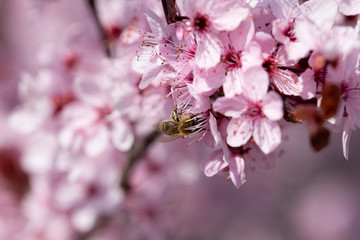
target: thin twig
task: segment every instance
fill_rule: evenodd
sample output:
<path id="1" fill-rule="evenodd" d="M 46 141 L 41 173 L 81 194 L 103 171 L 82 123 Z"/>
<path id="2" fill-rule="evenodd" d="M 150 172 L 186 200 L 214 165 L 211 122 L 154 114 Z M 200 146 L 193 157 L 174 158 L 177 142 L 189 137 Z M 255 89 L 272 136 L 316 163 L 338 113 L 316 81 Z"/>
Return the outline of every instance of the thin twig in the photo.
<path id="1" fill-rule="evenodd" d="M 95 0 L 88 0 L 88 4 L 94 17 L 95 23 L 97 27 L 98 28 L 102 39 L 101 39 L 106 56 L 110 57 L 108 58 L 112 57 L 111 54 L 109 42 L 109 40 L 105 31 L 100 22 L 100 21 L 95 4 Z"/>
<path id="2" fill-rule="evenodd" d="M 129 181 L 129 177 L 132 169 L 134 166 L 141 158 L 146 152 L 148 148 L 151 144 L 156 138 L 159 134 L 158 132 L 154 131 L 145 138 L 142 142 L 138 144 L 134 144 L 130 150 L 128 156 L 129 156 L 127 164 L 124 169 L 122 177 L 120 184 L 122 188 L 126 191 L 127 191 L 131 190 L 131 186 Z"/>

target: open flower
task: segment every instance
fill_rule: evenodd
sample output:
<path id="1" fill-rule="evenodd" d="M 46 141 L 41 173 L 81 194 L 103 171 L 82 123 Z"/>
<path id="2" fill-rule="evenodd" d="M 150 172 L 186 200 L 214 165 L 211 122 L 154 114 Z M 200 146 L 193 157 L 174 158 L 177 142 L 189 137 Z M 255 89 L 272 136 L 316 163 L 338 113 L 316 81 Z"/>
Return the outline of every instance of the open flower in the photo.
<path id="1" fill-rule="evenodd" d="M 220 61 L 221 51 L 221 42 L 219 38 L 219 31 L 230 31 L 235 29 L 249 14 L 249 10 L 238 2 L 229 0 L 223 1 L 210 1 L 204 0 L 192 1 L 188 0 L 184 2 L 184 8 L 190 18 L 190 25 L 184 25 L 185 30 L 194 32 L 198 46 L 195 56 L 195 62 L 199 68 L 210 68 L 215 66 Z"/>
<path id="2" fill-rule="evenodd" d="M 267 92 L 269 84 L 268 75 L 261 67 L 254 67 L 247 70 L 244 74 L 246 77 L 246 84 L 242 95 L 238 95 L 232 98 L 221 97 L 215 101 L 213 106 L 214 110 L 232 118 L 227 129 L 227 143 L 233 147 L 238 147 L 243 145 L 249 141 L 252 136 L 255 142 L 266 155 L 271 152 L 281 143 L 281 133 L 280 128 L 275 121 L 280 120 L 283 115 L 283 104 L 279 95 L 273 92 Z"/>

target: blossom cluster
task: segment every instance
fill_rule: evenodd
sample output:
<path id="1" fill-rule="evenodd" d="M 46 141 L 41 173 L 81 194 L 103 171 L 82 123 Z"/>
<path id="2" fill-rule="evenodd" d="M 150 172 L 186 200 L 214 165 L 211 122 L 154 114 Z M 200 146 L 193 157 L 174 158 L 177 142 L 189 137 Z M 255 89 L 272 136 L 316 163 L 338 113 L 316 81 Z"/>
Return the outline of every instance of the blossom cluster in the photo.
<path id="1" fill-rule="evenodd" d="M 284 151 L 280 146 L 284 138 L 284 131 L 291 125 L 305 123 L 309 132 L 311 146 L 318 151 L 328 144 L 330 131 L 342 132 L 343 155 L 348 158 L 351 132 L 360 127 L 360 8 L 358 1 L 332 0 L 311 0 L 301 3 L 296 0 L 196 0 L 163 0 L 93 0 L 75 1 L 13 0 L 13 28 L 0 30 L 9 33 L 8 41 L 0 50 L 13 45 L 17 50 L 6 56 L 0 51 L 0 116 L 0 129 L 3 134 L 0 144 L 0 182 L 1 202 L 10 208 L 0 218 L 0 239 L 114 239 L 106 236 L 121 236 L 125 239 L 166 239 L 167 229 L 172 229 L 180 219 L 171 221 L 160 216 L 161 209 L 183 190 L 189 197 L 193 194 L 184 190 L 199 179 L 196 169 L 201 166 L 206 176 L 223 175 L 239 188 L 246 180 L 246 172 L 257 167 L 270 168 Z M 27 40 L 22 45 L 18 43 L 21 38 Z M 203 160 L 200 165 L 193 159 Z"/>
<path id="2" fill-rule="evenodd" d="M 170 93 L 173 97 L 174 105 L 186 115 L 203 114 L 199 117 L 207 118 L 209 125 L 203 127 L 205 137 L 197 137 L 204 140 L 209 132 L 215 141 L 206 141 L 215 151 L 201 163 L 207 177 L 225 172 L 238 188 L 245 180 L 245 169 L 255 162 L 270 164 L 276 156 L 275 152 L 281 142 L 281 133 L 289 124 L 307 122 L 311 143 L 315 150 L 320 150 L 327 145 L 330 132 L 326 127 L 325 122 L 332 124 L 331 130 L 343 132 L 343 154 L 348 159 L 350 134 L 360 126 L 359 55 L 360 57 L 359 21 L 352 16 L 360 13 L 358 3 L 341 1 L 307 1 L 301 4 L 297 1 L 252 1 L 248 3 L 240 1 L 185 1 L 181 11 L 173 11 L 172 15 L 168 14 L 168 26 L 159 16 L 148 10 L 144 9 L 151 31 L 142 34 L 143 41 L 138 54 L 138 60 L 147 63 L 139 88 L 145 89 L 149 86 L 170 86 Z M 168 3 L 168 8 L 176 7 Z M 188 136 L 196 134 L 189 131 Z"/>

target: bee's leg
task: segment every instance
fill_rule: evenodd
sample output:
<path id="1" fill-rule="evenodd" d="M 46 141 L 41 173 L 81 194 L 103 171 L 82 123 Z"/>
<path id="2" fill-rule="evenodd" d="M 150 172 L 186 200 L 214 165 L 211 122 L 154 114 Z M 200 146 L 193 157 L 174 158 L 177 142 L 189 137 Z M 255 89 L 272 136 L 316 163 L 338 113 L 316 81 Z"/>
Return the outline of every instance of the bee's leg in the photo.
<path id="1" fill-rule="evenodd" d="M 179 122 L 179 115 L 178 111 L 177 106 L 176 104 L 173 108 L 172 112 L 171 117 L 174 121 Z"/>

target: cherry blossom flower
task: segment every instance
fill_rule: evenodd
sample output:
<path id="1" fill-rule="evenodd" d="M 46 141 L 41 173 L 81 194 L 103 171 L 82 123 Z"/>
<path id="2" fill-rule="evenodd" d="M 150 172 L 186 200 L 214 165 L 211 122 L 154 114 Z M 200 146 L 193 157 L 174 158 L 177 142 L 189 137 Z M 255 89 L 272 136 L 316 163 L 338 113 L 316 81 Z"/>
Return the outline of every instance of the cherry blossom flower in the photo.
<path id="1" fill-rule="evenodd" d="M 285 50 L 283 46 L 277 46 L 275 40 L 269 35 L 265 33 L 259 32 L 256 35 L 255 39 L 259 42 L 262 47 L 264 60 L 262 65 L 267 72 L 269 76 L 270 84 L 276 88 L 280 93 L 287 95 L 293 95 L 298 96 L 302 93 L 303 87 L 302 78 L 300 78 L 293 72 L 287 68 L 295 65 L 294 61 L 288 61 L 287 59 Z"/>
<path id="2" fill-rule="evenodd" d="M 343 137 L 342 135 L 343 153 L 345 158 L 348 159 L 349 149 L 349 144 L 351 132 L 360 126 L 359 121 L 359 103 L 360 97 L 359 91 L 360 77 L 358 69 L 359 60 L 359 50 L 353 52 L 345 57 L 343 57 L 336 68 L 329 67 L 329 77 L 327 81 L 331 83 L 335 83 L 341 90 L 341 102 L 336 115 L 329 121 L 331 122 L 339 126 L 339 125 L 343 124 Z"/>
<path id="3" fill-rule="evenodd" d="M 233 147 L 238 147 L 244 145 L 252 136 L 256 143 L 265 154 L 272 152 L 277 147 L 281 141 L 281 132 L 279 127 L 275 121 L 279 120 L 283 117 L 282 103 L 280 96 L 273 92 L 267 92 L 268 86 L 268 78 L 264 70 L 254 67 L 247 70 L 244 75 L 247 76 L 247 83 L 243 94 L 232 98 L 218 98 L 214 104 L 214 110 L 232 118 L 227 129 L 227 143 Z"/>
<path id="4" fill-rule="evenodd" d="M 198 47 L 198 50 L 195 55 L 195 62 L 199 68 L 208 68 L 213 67 L 220 61 L 221 49 L 221 41 L 219 38 L 219 31 L 230 31 L 235 29 L 248 15 L 248 9 L 240 4 L 240 2 L 232 1 L 223 1 L 220 3 L 212 1 L 184 1 L 184 9 L 190 18 L 190 22 L 184 25 L 185 31 L 194 31 Z M 236 18 L 232 17 L 236 15 Z"/>
<path id="5" fill-rule="evenodd" d="M 344 202 L 355 193 L 347 210 L 356 210 L 352 201 L 359 197 L 352 181 L 356 178 L 330 159 L 311 161 L 312 153 L 304 140 L 309 136 L 311 145 L 316 152 L 329 144 L 332 132 L 342 132 L 343 155 L 347 159 L 356 157 L 356 149 L 349 149 L 351 137 L 356 144 L 356 132 L 360 126 L 360 18 L 359 1 L 351 0 L 176 0 L 92 0 L 82 1 L 60 0 L 24 0 L 1 2 L 0 47 L 0 181 L 0 239 L 62 239 L 134 239 L 278 239 L 282 230 L 274 218 L 287 219 L 293 215 L 311 232 L 316 231 L 304 224 L 308 216 L 279 207 L 293 205 L 292 199 L 281 196 L 302 194 L 308 178 L 324 177 L 324 182 L 335 182 L 340 179 L 339 189 L 346 187 Z M 329 223 L 340 229 L 336 236 L 351 238 L 358 230 L 349 225 L 351 218 L 346 217 Z M 290 221 L 287 226 L 295 231 L 287 231 L 289 239 L 299 239 L 298 228 Z M 300 207 L 308 211 L 310 205 L 305 201 Z M 164 131 L 163 124 L 174 126 L 170 131 Z M 212 177 L 218 174 L 222 179 L 209 179 L 203 176 Z M 335 147 L 328 150 L 336 157 Z M 320 173 L 308 168 L 323 169 Z M 241 212 L 241 216 L 234 214 L 234 209 Z M 356 167 L 356 161 L 351 161 L 351 167 Z M 274 171 L 264 171 L 277 165 Z M 278 228 L 269 230 L 269 224 Z M 320 185 L 313 189 L 316 193 Z"/>

